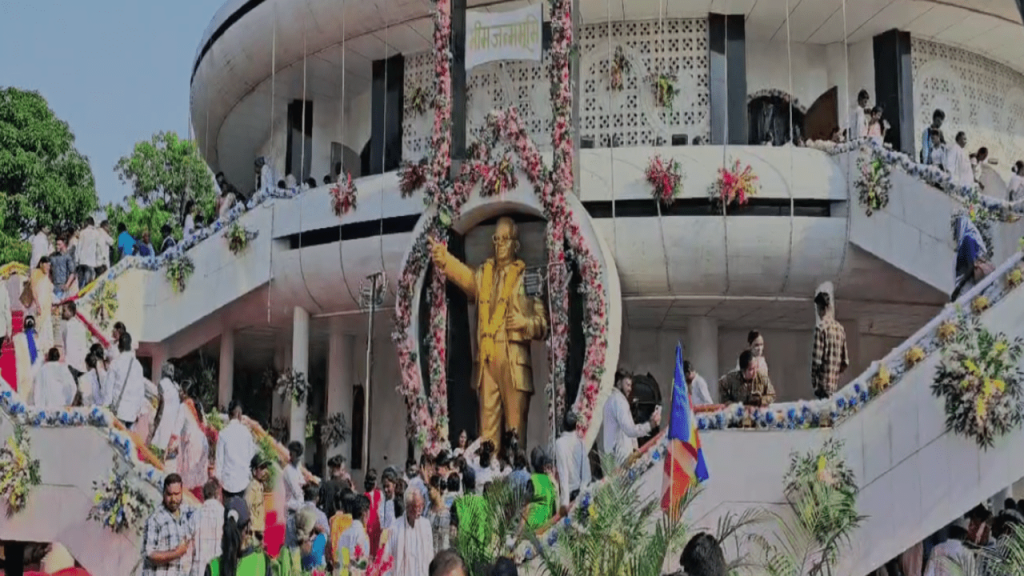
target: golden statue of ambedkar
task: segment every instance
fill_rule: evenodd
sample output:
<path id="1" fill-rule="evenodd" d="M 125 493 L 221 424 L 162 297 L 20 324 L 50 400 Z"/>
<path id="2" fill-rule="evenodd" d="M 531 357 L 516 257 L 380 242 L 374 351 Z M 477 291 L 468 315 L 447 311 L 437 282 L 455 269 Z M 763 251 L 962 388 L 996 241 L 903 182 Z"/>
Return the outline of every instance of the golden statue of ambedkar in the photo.
<path id="1" fill-rule="evenodd" d="M 525 446 L 529 404 L 533 391 L 530 340 L 545 339 L 548 329 L 548 320 L 542 300 L 526 296 L 523 279 L 525 264 L 516 257 L 519 247 L 517 227 L 512 219 L 503 216 L 497 222 L 493 238 L 494 256 L 474 271 L 449 253 L 445 245 L 431 241 L 431 253 L 435 265 L 478 306 L 477 343 L 477 385 L 480 407 L 480 438 L 493 441 L 500 450 L 502 431 L 516 430 L 521 446 Z"/>

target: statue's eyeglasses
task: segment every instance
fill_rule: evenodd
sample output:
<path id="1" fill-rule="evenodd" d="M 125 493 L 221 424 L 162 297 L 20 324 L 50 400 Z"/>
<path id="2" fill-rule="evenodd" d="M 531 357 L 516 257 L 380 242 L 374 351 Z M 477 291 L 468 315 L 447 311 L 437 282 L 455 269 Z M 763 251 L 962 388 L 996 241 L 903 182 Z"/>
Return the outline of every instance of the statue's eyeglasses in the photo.
<path id="1" fill-rule="evenodd" d="M 513 241 L 513 239 L 509 237 L 505 236 L 498 236 L 496 235 L 492 237 L 493 243 L 497 245 L 502 244 L 507 244 Z"/>

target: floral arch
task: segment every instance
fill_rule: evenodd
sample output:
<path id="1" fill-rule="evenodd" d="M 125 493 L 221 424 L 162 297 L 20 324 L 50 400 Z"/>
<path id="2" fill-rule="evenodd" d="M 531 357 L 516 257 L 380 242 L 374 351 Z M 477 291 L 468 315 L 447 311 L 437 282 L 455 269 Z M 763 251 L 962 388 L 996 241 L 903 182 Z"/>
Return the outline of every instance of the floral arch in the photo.
<path id="1" fill-rule="evenodd" d="M 404 395 L 408 412 L 407 432 L 420 448 L 433 453 L 449 445 L 446 376 L 447 307 L 444 275 L 436 270 L 427 278 L 430 257 L 427 238 L 446 243 L 449 229 L 478 218 L 507 201 L 542 215 L 547 220 L 546 239 L 551 326 L 549 342 L 551 364 L 545 393 L 554 400 L 548 411 L 551 426 L 566 410 L 565 363 L 568 347 L 569 276 L 566 263 L 575 261 L 582 277 L 585 351 L 582 379 L 573 408 L 580 416 L 578 431 L 590 444 L 596 437 L 600 409 L 612 383 L 618 352 L 618 334 L 621 327 L 621 310 L 616 307 L 617 316 L 609 317 L 609 299 L 621 298 L 614 266 L 573 192 L 573 146 L 570 132 L 572 99 L 568 59 L 573 36 L 570 0 L 553 0 L 551 11 L 552 37 L 550 69 L 553 116 L 552 128 L 553 162 L 548 167 L 515 108 L 489 113 L 486 124 L 455 175 L 451 168 L 451 0 L 437 0 L 434 16 L 434 48 L 436 83 L 433 99 L 434 119 L 429 156 L 419 163 L 405 164 L 400 172 L 402 193 L 411 194 L 423 187 L 427 207 L 415 229 L 413 243 L 405 257 L 398 282 L 394 338 L 402 381 L 398 389 Z M 431 301 L 430 334 L 421 348 L 414 329 L 419 291 L 428 280 Z M 427 357 L 429 393 L 421 375 L 420 348 Z M 520 190 L 518 174 L 524 174 L 534 194 Z"/>

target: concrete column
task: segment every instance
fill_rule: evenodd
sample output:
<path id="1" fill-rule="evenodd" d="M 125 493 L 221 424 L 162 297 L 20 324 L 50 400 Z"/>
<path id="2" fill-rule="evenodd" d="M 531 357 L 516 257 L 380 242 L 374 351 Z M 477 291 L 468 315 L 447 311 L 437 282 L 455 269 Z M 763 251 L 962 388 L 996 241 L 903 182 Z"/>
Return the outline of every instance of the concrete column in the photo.
<path id="1" fill-rule="evenodd" d="M 352 371 L 353 353 L 355 346 L 355 339 L 353 335 L 344 334 L 342 330 L 342 323 L 340 318 L 332 318 L 330 325 L 329 347 L 327 367 L 327 413 L 324 418 L 336 413 L 341 413 L 351 431 L 353 419 L 353 398 Z M 351 446 L 354 439 L 350 439 L 336 447 L 327 447 L 326 453 L 328 458 L 341 454 L 351 464 Z"/>
<path id="2" fill-rule="evenodd" d="M 696 370 L 706 381 L 713 398 L 717 399 L 717 382 L 719 375 L 719 328 L 717 318 L 705 317 L 692 318 L 688 324 L 688 334 L 689 346 L 684 351 L 684 360 L 689 360 Z"/>
<path id="3" fill-rule="evenodd" d="M 227 329 L 221 334 L 220 345 L 218 379 L 218 401 L 221 407 L 227 408 L 233 398 L 234 364 L 235 342 L 234 333 L 232 329 Z"/>
<path id="4" fill-rule="evenodd" d="M 307 310 L 295 306 L 293 316 L 293 332 L 291 362 L 291 367 L 294 372 L 301 373 L 308 377 L 309 359 L 309 325 L 310 317 Z M 307 409 L 307 402 L 297 403 L 291 399 L 286 400 L 290 407 L 290 414 L 289 437 L 291 441 L 297 441 L 305 445 L 305 432 Z"/>
<path id="5" fill-rule="evenodd" d="M 151 376 L 150 380 L 155 383 L 159 383 L 162 373 L 163 365 L 167 363 L 167 352 L 165 346 L 154 346 L 151 357 Z"/>

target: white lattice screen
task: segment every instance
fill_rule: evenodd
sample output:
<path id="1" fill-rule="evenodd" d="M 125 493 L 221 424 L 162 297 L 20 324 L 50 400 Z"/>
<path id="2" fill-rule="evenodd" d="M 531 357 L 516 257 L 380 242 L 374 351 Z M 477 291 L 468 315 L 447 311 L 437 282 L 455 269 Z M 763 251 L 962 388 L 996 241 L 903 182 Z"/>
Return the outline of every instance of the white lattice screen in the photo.
<path id="1" fill-rule="evenodd" d="M 921 150 L 923 130 L 930 125 L 933 111 L 938 108 L 945 112 L 946 118 L 943 130 L 947 142 L 951 142 L 958 131 L 964 131 L 968 138 L 968 149 L 973 151 L 982 146 L 988 147 L 991 156 L 998 159 L 1003 166 L 1011 166 L 1016 160 L 1024 159 L 1024 75 L 1004 65 L 965 50 L 924 40 L 912 39 L 912 66 L 914 78 L 915 134 L 917 150 Z"/>
<path id="2" fill-rule="evenodd" d="M 673 135 L 686 134 L 691 142 L 697 136 L 707 142 L 710 126 L 709 120 L 708 55 L 707 22 L 702 19 L 673 20 L 612 23 L 610 36 L 608 24 L 585 25 L 579 35 L 581 51 L 580 119 L 581 137 L 593 139 L 597 147 L 608 147 L 614 138 L 620 146 L 669 144 Z M 486 115 L 490 110 L 516 105 L 534 140 L 543 148 L 550 148 L 550 85 L 547 74 L 548 58 L 541 62 L 502 62 L 486 64 L 473 69 L 467 80 L 468 129 L 471 133 L 482 126 Z M 431 111 L 420 115 L 412 114 L 407 105 L 403 126 L 403 159 L 414 160 L 423 157 L 428 149 L 433 116 Z M 405 93 L 410 94 L 417 86 L 432 91 L 434 73 L 431 53 L 422 53 L 405 59 Z M 679 93 L 670 109 L 657 106 L 650 78 L 660 73 L 674 74 Z M 629 66 L 621 91 L 610 89 L 609 64 L 617 47 L 621 47 Z"/>

